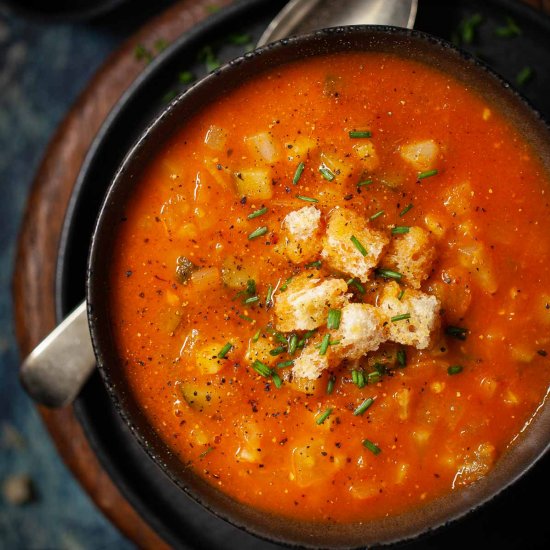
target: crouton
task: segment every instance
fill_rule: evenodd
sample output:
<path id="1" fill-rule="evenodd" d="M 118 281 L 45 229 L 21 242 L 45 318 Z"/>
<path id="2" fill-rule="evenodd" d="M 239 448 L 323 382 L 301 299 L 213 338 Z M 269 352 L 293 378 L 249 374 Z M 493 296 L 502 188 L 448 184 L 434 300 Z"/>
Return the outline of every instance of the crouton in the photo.
<path id="1" fill-rule="evenodd" d="M 400 286 L 395 282 L 389 282 L 384 288 L 378 303 L 380 310 L 386 315 L 389 334 L 389 340 L 406 345 L 410 345 L 420 349 L 425 349 L 430 346 L 431 338 L 439 323 L 439 317 L 440 303 L 436 297 L 411 289 L 406 289 L 402 296 Z M 397 318 L 402 315 L 409 315 L 410 317 L 402 319 Z"/>
<path id="2" fill-rule="evenodd" d="M 434 168 L 439 154 L 439 148 L 436 142 L 430 139 L 422 141 L 414 142 L 401 146 L 399 151 L 402 158 L 416 170 L 420 172 L 426 171 Z"/>
<path id="3" fill-rule="evenodd" d="M 397 235 L 391 241 L 388 252 L 385 257 L 384 261 L 384 265 L 394 269 L 403 275 L 403 281 L 415 289 L 419 289 L 422 282 L 429 276 L 432 265 L 435 258 L 435 250 L 429 233 L 420 227 L 411 227 L 408 233 Z"/>
<path id="4" fill-rule="evenodd" d="M 349 209 L 339 208 L 332 211 L 323 243 L 322 257 L 326 259 L 328 264 L 334 269 L 357 278 L 362 282 L 367 282 L 372 269 L 377 265 L 379 259 L 385 250 L 389 240 L 384 234 L 369 228 L 367 222 Z M 361 246 L 365 250 L 360 250 Z"/>
<path id="5" fill-rule="evenodd" d="M 276 292 L 274 296 L 274 312 L 276 319 L 276 329 L 285 332 L 290 332 L 296 330 L 312 330 L 326 323 L 329 308 L 341 308 L 347 301 L 346 295 L 347 285 L 345 281 L 340 279 L 327 279 L 323 281 L 318 278 L 308 278 L 308 273 L 303 273 L 290 281 L 286 290 Z"/>
<path id="6" fill-rule="evenodd" d="M 296 264 L 314 259 L 320 251 L 322 246 L 322 241 L 317 236 L 320 226 L 321 212 L 313 206 L 307 206 L 296 211 L 289 212 L 285 217 L 282 223 L 283 231 L 281 244 L 280 248 L 291 261 Z"/>
<path id="7" fill-rule="evenodd" d="M 357 359 L 367 354 L 367 352 L 377 350 L 381 343 L 387 339 L 387 331 L 384 325 L 385 317 L 376 307 L 366 304 L 353 303 L 345 306 L 342 310 L 341 315 L 340 326 L 333 336 L 333 339 L 340 342 L 338 345 L 333 347 L 334 353 L 343 358 L 353 359 Z"/>
<path id="8" fill-rule="evenodd" d="M 325 370 L 334 363 L 334 359 L 332 355 L 332 350 L 328 349 L 326 354 L 320 355 L 320 349 L 315 346 L 320 344 L 321 340 L 319 338 L 309 343 L 301 352 L 299 356 L 294 359 L 294 364 L 292 370 L 293 377 L 301 379 L 317 379 L 321 374 Z"/>

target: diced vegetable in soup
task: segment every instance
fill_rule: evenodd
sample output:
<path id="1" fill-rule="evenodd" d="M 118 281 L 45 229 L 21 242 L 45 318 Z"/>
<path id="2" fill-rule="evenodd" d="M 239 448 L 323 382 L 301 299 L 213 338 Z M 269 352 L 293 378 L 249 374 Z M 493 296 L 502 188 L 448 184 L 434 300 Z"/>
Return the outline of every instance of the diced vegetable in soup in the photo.
<path id="1" fill-rule="evenodd" d="M 194 116 L 165 145 L 142 176 L 117 231 L 112 270 L 112 323 L 128 382 L 148 420 L 181 461 L 231 497 L 262 510 L 295 518 L 342 522 L 365 521 L 421 505 L 486 477 L 543 401 L 550 383 L 550 207 L 547 199 L 549 176 L 521 135 L 498 110 L 448 74 L 389 54 L 354 53 L 315 58 L 273 69 L 253 79 Z"/>

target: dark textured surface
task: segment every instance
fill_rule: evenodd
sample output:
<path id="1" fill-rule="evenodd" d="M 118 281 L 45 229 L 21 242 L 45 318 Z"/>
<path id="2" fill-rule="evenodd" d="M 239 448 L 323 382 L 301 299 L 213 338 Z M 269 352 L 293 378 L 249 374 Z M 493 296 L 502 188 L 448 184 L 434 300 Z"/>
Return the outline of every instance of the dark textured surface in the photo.
<path id="1" fill-rule="evenodd" d="M 98 514 L 62 466 L 30 403 L 20 391 L 16 378 L 18 362 L 10 321 L 11 307 L 9 284 L 12 267 L 15 235 L 32 176 L 49 137 L 65 111 L 105 56 L 137 25 L 139 19 L 120 9 L 114 17 L 97 21 L 92 25 L 46 26 L 28 23 L 11 17 L 0 20 L 0 187 L 3 199 L 0 203 L 0 322 L 0 360 L 2 371 L 0 479 L 17 472 L 29 472 L 37 487 L 38 502 L 19 508 L 0 504 L 0 548 L 123 548 L 127 544 Z M 195 508 L 178 494 L 147 458 L 138 454 L 132 443 L 118 446 L 120 452 L 109 455 L 105 444 L 128 437 L 116 416 L 104 401 L 104 392 L 99 380 L 93 379 L 79 403 L 81 417 L 114 478 L 165 535 L 197 547 L 216 537 L 228 547 L 268 547 L 252 539 L 244 541 L 227 526 Z M 513 1 L 445 2 L 438 0 L 422 0 L 418 27 L 447 37 L 463 17 L 481 11 L 486 20 L 478 29 L 471 51 L 480 53 L 512 82 L 522 66 L 535 67 L 536 75 L 523 89 L 541 111 L 550 116 L 550 63 L 549 24 L 538 16 L 522 10 L 514 16 L 524 31 L 521 37 L 505 40 L 494 39 L 494 28 L 503 23 Z M 550 480 L 549 460 L 545 460 L 501 499 L 434 537 L 413 543 L 414 548 L 456 548 L 492 545 L 504 548 L 546 548 L 550 540 L 550 524 L 545 517 L 545 507 L 540 504 Z M 80 299 L 83 292 L 82 256 L 88 227 L 84 227 L 67 258 L 61 311 Z M 167 78 L 157 96 L 160 105 L 163 95 L 171 91 L 174 84 Z M 145 118 L 135 122 L 137 131 L 150 112 L 142 111 Z M 196 52 L 188 53 L 186 60 L 194 58 Z M 13 434 L 14 426 L 24 439 Z"/>

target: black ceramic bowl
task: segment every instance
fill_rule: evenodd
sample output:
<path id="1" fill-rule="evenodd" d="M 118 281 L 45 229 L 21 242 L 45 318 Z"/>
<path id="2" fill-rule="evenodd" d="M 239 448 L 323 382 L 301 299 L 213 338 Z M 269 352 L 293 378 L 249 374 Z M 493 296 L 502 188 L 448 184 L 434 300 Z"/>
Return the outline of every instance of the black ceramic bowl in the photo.
<path id="1" fill-rule="evenodd" d="M 115 347 L 110 320 L 109 266 L 113 250 L 113 235 L 123 216 L 124 207 L 145 167 L 166 140 L 197 112 L 262 71 L 288 62 L 330 53 L 354 51 L 388 52 L 425 63 L 457 78 L 507 117 L 530 144 L 550 175 L 550 130 L 537 113 L 501 79 L 477 61 L 443 41 L 422 33 L 389 27 L 372 27 L 364 26 L 332 29 L 275 43 L 235 60 L 208 76 L 170 104 L 158 119 L 153 122 L 126 157 L 117 173 L 104 201 L 93 236 L 88 268 L 87 293 L 90 328 L 99 369 L 109 393 L 121 415 L 143 447 L 172 480 L 194 499 L 220 517 L 245 530 L 273 541 L 310 547 L 345 548 L 400 541 L 426 533 L 466 514 L 495 496 L 529 469 L 548 449 L 550 438 L 550 406 L 542 406 L 529 426 L 502 457 L 488 476 L 474 484 L 405 513 L 365 523 L 340 524 L 299 521 L 269 514 L 238 502 L 218 490 L 182 465 L 148 423 L 128 388 Z"/>

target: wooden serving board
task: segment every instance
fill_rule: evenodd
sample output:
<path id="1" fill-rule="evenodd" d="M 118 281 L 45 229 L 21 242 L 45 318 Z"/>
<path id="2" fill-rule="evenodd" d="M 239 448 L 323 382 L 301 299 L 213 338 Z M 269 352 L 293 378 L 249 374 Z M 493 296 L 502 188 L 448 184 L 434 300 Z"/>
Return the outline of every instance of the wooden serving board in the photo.
<path id="1" fill-rule="evenodd" d="M 110 56 L 71 109 L 53 137 L 35 179 L 28 202 L 19 241 L 13 287 L 17 338 L 22 356 L 27 355 L 55 326 L 55 293 L 56 261 L 64 216 L 81 166 L 96 134 L 108 114 L 121 96 L 143 69 L 143 62 L 136 59 L 135 48 L 139 43 L 152 50 L 158 39 L 172 41 L 208 16 L 212 0 L 180 0 L 161 15 L 152 20 Z M 144 548 L 167 548 L 166 544 L 135 511 L 121 494 L 98 461 L 75 415 L 73 406 L 58 410 L 38 409 L 64 461 L 99 508 L 126 536 Z M 527 3 L 550 14 L 550 0 L 523 0 Z M 229 4 L 234 0 L 215 0 L 218 7 Z"/>

